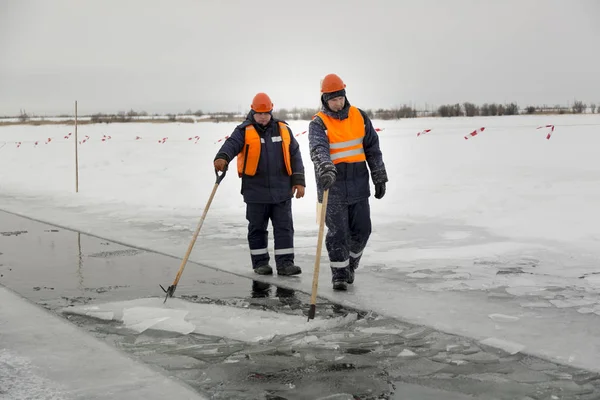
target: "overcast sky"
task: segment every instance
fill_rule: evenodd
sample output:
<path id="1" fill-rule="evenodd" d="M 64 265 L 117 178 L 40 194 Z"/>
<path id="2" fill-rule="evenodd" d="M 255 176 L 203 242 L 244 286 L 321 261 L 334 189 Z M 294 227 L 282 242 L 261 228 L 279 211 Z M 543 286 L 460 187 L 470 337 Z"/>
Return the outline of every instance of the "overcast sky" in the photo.
<path id="1" fill-rule="evenodd" d="M 0 115 L 18 115 L 20 108 L 40 115 L 72 112 L 74 100 L 78 100 L 80 113 L 111 112 L 133 110 L 152 112 L 183 112 L 188 109 L 210 111 L 247 111 L 255 92 L 268 92 L 277 108 L 318 106 L 320 79 L 328 73 L 338 73 L 346 83 L 349 102 L 364 109 L 414 104 L 421 106 L 460 102 L 518 102 L 521 107 L 531 104 L 566 104 L 576 99 L 600 104 L 600 0 L 297 0 L 218 0 L 106 0 L 100 1 L 54 0 L 0 0 Z"/>

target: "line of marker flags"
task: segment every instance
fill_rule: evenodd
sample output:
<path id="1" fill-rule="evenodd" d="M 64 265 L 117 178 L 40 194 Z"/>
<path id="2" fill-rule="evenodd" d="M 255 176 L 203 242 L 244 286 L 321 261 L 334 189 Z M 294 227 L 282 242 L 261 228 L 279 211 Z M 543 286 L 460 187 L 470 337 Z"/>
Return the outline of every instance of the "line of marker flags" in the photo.
<path id="1" fill-rule="evenodd" d="M 465 135 L 463 139 L 468 140 L 478 135 L 486 130 L 486 127 L 480 127 Z M 536 128 L 537 129 L 547 129 L 546 139 L 550 139 L 555 129 L 555 125 L 543 125 Z M 55 139 L 49 136 L 45 141 L 39 140 L 33 142 L 34 147 L 37 147 L 40 143 L 49 144 Z M 418 132 L 415 136 L 419 137 L 428 134 L 434 130 L 432 129 L 426 129 Z M 201 137 L 197 135 L 187 139 L 187 141 L 197 144 Z M 79 142 L 80 145 L 84 144 L 92 139 L 89 135 L 85 135 Z M 111 140 L 112 136 L 108 135 L 104 135 L 99 139 L 103 142 L 107 142 Z M 216 144 L 224 141 L 228 139 L 231 135 L 226 135 L 213 143 Z M 160 144 L 165 144 L 170 137 L 164 137 L 156 141 Z M 62 138 L 68 141 L 73 133 L 69 133 Z M 17 148 L 21 147 L 23 143 L 29 143 L 20 141 L 15 143 Z M 298 137 L 306 134 L 307 130 L 304 131 L 293 136 Z M 134 140 L 136 141 L 144 139 L 140 136 L 136 135 Z M 375 131 L 380 132 L 385 130 L 385 128 L 375 128 Z"/>
<path id="2" fill-rule="evenodd" d="M 476 136 L 481 133 L 485 131 L 486 127 L 481 127 L 476 129 L 464 136 L 464 139 L 467 140 Z M 546 134 L 546 139 L 550 139 L 553 132 L 554 132 L 555 126 L 553 125 L 545 125 L 535 128 L 538 129 L 547 128 L 549 129 L 547 135 Z M 417 137 L 424 135 L 432 131 L 432 129 L 426 129 L 422 131 L 421 131 L 416 134 Z"/>

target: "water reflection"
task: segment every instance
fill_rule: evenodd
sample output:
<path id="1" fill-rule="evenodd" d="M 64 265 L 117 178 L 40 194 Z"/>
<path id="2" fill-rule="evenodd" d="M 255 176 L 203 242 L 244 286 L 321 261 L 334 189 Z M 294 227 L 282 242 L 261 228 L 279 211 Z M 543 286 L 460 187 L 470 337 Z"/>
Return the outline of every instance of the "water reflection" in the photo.
<path id="1" fill-rule="evenodd" d="M 77 258 L 77 269 L 78 283 L 78 287 L 80 291 L 83 291 L 84 287 L 83 266 L 83 260 L 81 242 L 81 236 L 80 232 L 77 232 L 77 247 L 78 251 Z"/>
<path id="2" fill-rule="evenodd" d="M 295 298 L 295 292 L 293 289 L 289 289 L 281 287 L 277 287 L 276 293 L 276 297 L 279 297 L 280 299 L 287 298 Z"/>
<path id="3" fill-rule="evenodd" d="M 251 297 L 254 298 L 267 298 L 271 296 L 271 289 L 273 285 L 263 282 L 252 280 Z M 296 297 L 295 290 L 281 287 L 279 286 L 275 286 L 275 297 L 279 298 L 282 302 L 288 304 L 292 302 L 300 302 Z"/>
<path id="4" fill-rule="evenodd" d="M 252 282 L 251 297 L 254 298 L 265 298 L 270 297 L 271 288 L 270 284 L 253 280 Z"/>

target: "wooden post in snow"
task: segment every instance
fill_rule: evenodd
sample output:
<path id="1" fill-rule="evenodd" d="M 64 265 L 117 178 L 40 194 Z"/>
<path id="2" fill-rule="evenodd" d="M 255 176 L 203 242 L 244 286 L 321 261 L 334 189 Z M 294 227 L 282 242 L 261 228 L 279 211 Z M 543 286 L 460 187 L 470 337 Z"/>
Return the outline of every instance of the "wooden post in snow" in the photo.
<path id="1" fill-rule="evenodd" d="M 77 123 L 77 101 L 75 101 L 75 133 L 74 137 L 75 147 L 75 172 L 76 184 L 75 182 L 76 189 L 76 193 L 78 193 L 78 184 L 79 186 L 78 177 L 78 144 Z"/>

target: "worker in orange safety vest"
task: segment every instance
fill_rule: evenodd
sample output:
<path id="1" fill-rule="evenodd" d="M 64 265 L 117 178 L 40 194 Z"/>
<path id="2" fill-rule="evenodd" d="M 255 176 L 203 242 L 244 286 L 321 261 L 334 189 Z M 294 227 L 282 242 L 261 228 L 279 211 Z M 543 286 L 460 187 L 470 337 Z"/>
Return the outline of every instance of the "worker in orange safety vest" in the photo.
<path id="1" fill-rule="evenodd" d="M 337 74 L 329 74 L 321 81 L 321 109 L 313 118 L 308 128 L 310 155 L 314 166 L 317 185 L 318 198 L 321 202 L 324 189 L 329 190 L 326 214 L 327 235 L 325 240 L 331 267 L 333 290 L 347 290 L 347 285 L 354 283 L 355 273 L 371 233 L 371 224 L 369 198 L 370 194 L 370 177 L 374 185 L 376 199 L 381 199 L 385 194 L 388 179 L 379 142 L 379 137 L 366 113 L 362 110 L 351 105 L 346 96 L 346 85 Z"/>
<path id="2" fill-rule="evenodd" d="M 241 180 L 241 192 L 246 205 L 246 218 L 248 222 L 248 240 L 253 271 L 258 274 L 269 275 L 273 273 L 268 250 L 268 224 L 270 219 L 273 229 L 275 262 L 278 275 L 287 276 L 301 274 L 301 268 L 294 263 L 294 232 L 292 212 L 292 197 L 300 198 L 304 196 L 305 188 L 304 168 L 299 146 L 289 126 L 283 121 L 276 120 L 272 115 L 273 103 L 266 93 L 257 93 L 252 101 L 251 110 L 243 123 L 237 126 L 218 152 L 214 160 L 215 170 L 223 171 L 233 159 L 237 156 L 237 172 Z"/>

